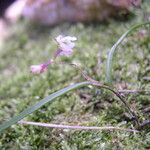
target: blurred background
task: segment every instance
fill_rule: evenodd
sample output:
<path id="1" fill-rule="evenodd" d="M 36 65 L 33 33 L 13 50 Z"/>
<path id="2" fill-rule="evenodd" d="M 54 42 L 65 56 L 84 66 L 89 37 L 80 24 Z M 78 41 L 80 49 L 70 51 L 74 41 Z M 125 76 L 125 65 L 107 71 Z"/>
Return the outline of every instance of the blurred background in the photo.
<path id="1" fill-rule="evenodd" d="M 126 20 L 130 17 L 131 13 L 133 16 L 133 8 L 140 9 L 142 1 L 140 0 L 85 0 L 78 0 L 80 1 L 72 0 L 61 0 L 63 1 L 57 0 L 4 0 L 0 2 L 0 30 L 2 34 L 3 37 L 6 33 L 6 27 L 7 27 L 13 23 L 15 23 L 22 17 L 28 20 L 33 23 L 33 22 L 39 25 L 44 25 L 51 26 L 58 25 L 64 22 L 74 23 L 81 22 L 85 23 L 100 22 L 108 21 L 111 18 L 113 18 L 121 20 Z"/>
<path id="2" fill-rule="evenodd" d="M 8 120 L 28 107 L 36 103 L 48 95 L 65 87 L 85 80 L 81 77 L 81 73 L 68 65 L 59 64 L 59 62 L 72 63 L 76 63 L 81 65 L 88 75 L 97 80 L 102 82 L 106 82 L 106 62 L 108 52 L 112 46 L 119 38 L 124 33 L 134 25 L 140 23 L 150 20 L 150 0 L 55 0 L 0 0 L 0 123 Z M 142 150 L 149 149 L 150 141 L 149 127 L 143 130 L 142 134 L 133 135 L 123 132 L 110 132 L 61 130 L 19 125 L 15 125 L 0 134 L 0 149 L 21 149 L 25 150 L 32 149 L 53 149 L 89 150 L 102 149 L 131 149 Z M 56 99 L 53 103 L 47 104 L 24 119 L 29 121 L 76 125 L 102 126 L 111 125 L 126 128 L 132 127 L 132 119 L 119 101 L 112 94 L 107 91 L 88 86 L 68 93 Z M 128 36 L 117 49 L 113 61 L 113 84 L 118 90 L 129 89 L 150 89 L 150 26 L 146 25 L 139 28 Z M 54 39 L 60 34 L 62 35 L 77 36 L 77 40 L 73 55 L 69 57 L 61 57 L 56 64 L 51 65 L 45 73 L 38 75 L 34 75 L 30 73 L 30 66 L 42 63 L 50 59 L 58 47 Z M 149 94 L 144 94 L 143 93 L 128 96 L 127 100 L 131 107 L 140 117 L 141 121 L 149 119 L 150 102 L 150 98 Z"/>

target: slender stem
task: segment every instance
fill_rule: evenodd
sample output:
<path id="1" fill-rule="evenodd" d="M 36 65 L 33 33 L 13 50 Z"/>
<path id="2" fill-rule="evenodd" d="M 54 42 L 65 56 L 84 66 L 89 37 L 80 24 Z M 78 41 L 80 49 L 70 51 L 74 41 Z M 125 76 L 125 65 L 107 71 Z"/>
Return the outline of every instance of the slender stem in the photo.
<path id="1" fill-rule="evenodd" d="M 68 129 L 72 129 L 83 130 L 116 130 L 130 132 L 140 132 L 137 130 L 135 130 L 122 128 L 110 126 L 105 127 L 89 126 L 82 126 L 74 125 L 76 126 L 71 125 L 51 124 L 47 123 L 33 122 L 20 121 L 17 123 L 21 124 L 38 126 L 52 128 Z"/>
<path id="2" fill-rule="evenodd" d="M 129 105 L 120 94 L 118 91 L 111 88 L 109 86 L 98 84 L 93 83 L 93 85 L 95 85 L 108 90 L 115 94 L 122 102 L 126 107 L 130 113 L 135 119 L 136 123 L 139 129 L 140 125 L 139 120 L 137 116 L 134 111 L 133 112 Z"/>
<path id="3" fill-rule="evenodd" d="M 129 105 L 120 94 L 119 91 L 115 90 L 112 88 L 108 86 L 101 83 L 100 82 L 93 79 L 83 72 L 82 70 L 78 65 L 74 64 L 69 64 L 71 65 L 77 69 L 81 71 L 82 76 L 93 85 L 98 86 L 98 87 L 106 89 L 110 91 L 116 95 L 122 102 L 126 107 L 130 113 L 135 119 L 136 123 L 139 129 L 140 125 L 139 120 L 137 116 L 134 111 L 133 112 Z"/>

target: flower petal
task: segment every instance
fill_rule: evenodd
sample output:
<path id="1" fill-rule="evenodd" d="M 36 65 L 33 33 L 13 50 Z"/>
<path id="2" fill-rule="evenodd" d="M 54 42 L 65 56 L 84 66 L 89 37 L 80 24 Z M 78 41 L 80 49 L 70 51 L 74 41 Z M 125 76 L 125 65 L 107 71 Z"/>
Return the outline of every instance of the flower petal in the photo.
<path id="1" fill-rule="evenodd" d="M 32 65 L 30 68 L 30 69 L 33 74 L 39 74 L 45 72 L 47 69 L 47 65 L 43 64 L 39 64 L 41 65 Z"/>
<path id="2" fill-rule="evenodd" d="M 59 49 L 61 49 L 63 51 L 73 51 L 71 50 L 75 47 L 75 43 L 73 41 L 77 40 L 77 38 L 75 37 L 68 36 L 64 37 L 61 35 L 60 35 L 56 37 L 56 42 L 58 43 Z"/>

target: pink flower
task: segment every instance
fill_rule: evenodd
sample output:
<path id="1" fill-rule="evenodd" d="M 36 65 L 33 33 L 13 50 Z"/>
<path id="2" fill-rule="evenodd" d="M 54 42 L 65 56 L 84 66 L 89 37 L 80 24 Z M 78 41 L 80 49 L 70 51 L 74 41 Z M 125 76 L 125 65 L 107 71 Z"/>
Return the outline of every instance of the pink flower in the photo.
<path id="1" fill-rule="evenodd" d="M 53 60 L 49 60 L 48 62 L 43 64 L 37 65 L 33 65 L 30 67 L 30 71 L 34 74 L 39 74 L 44 72 L 48 69 L 48 65 L 49 65 L 53 63 Z"/>
<path id="2" fill-rule="evenodd" d="M 33 74 L 39 74 L 45 72 L 47 70 L 47 66 L 43 65 L 45 64 L 41 64 L 39 65 L 32 65 L 30 68 L 30 69 Z"/>
<path id="3" fill-rule="evenodd" d="M 72 54 L 73 50 L 73 49 L 75 46 L 74 40 L 75 41 L 78 39 L 76 37 L 72 37 L 68 36 L 64 37 L 61 35 L 59 35 L 59 36 L 55 38 L 57 43 L 58 43 L 58 45 L 59 49 L 57 50 L 55 54 L 55 58 L 58 56 L 62 55 L 69 56 Z"/>
<path id="4" fill-rule="evenodd" d="M 59 56 L 63 55 L 66 56 L 70 56 L 72 54 L 73 50 L 73 49 L 75 46 L 74 40 L 75 42 L 77 39 L 76 37 L 72 37 L 68 36 L 65 37 L 61 35 L 60 34 L 57 38 L 56 36 L 56 41 L 58 44 L 59 49 L 55 52 L 54 56 L 54 60 Z M 36 65 L 32 65 L 30 68 L 31 72 L 34 74 L 39 74 L 45 72 L 48 68 L 48 66 L 54 62 L 52 59 L 47 62 L 42 64 Z"/>

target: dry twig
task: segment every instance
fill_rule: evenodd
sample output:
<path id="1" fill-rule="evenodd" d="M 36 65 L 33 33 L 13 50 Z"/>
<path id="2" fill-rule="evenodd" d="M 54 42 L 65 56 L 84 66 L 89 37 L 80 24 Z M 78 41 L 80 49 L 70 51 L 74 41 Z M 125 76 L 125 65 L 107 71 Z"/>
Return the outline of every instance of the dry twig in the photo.
<path id="1" fill-rule="evenodd" d="M 20 121 L 17 123 L 25 125 L 31 125 L 44 127 L 53 128 L 67 129 L 71 129 L 84 130 L 116 130 L 130 132 L 139 132 L 138 130 L 128 129 L 116 127 L 111 126 L 105 127 L 89 126 L 79 126 L 77 125 L 73 126 L 69 125 L 65 125 L 51 124 L 47 123 L 33 122 Z"/>

